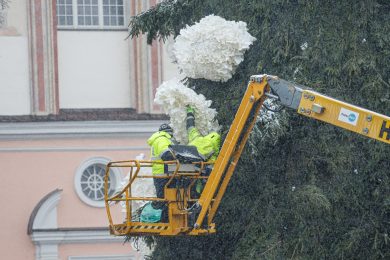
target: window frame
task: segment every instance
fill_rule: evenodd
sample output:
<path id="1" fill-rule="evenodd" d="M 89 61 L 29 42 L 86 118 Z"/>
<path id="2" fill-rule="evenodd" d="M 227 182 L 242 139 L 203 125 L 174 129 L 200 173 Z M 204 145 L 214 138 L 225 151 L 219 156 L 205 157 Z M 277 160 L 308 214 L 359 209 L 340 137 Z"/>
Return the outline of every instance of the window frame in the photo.
<path id="1" fill-rule="evenodd" d="M 85 160 L 77 169 L 74 178 L 74 187 L 77 194 L 80 199 L 86 204 L 90 206 L 100 208 L 105 207 L 105 203 L 104 198 L 101 200 L 94 200 L 89 197 L 83 192 L 81 182 L 81 178 L 83 175 L 84 171 L 92 165 L 101 164 L 105 165 L 111 161 L 110 159 L 103 157 L 95 157 Z M 116 168 L 111 168 L 111 173 L 110 178 L 115 178 L 110 182 L 114 185 L 113 189 L 114 189 L 116 193 L 121 186 L 122 179 L 122 175 L 120 170 Z"/>
<path id="2" fill-rule="evenodd" d="M 60 25 L 58 22 L 58 12 L 56 17 L 57 27 L 58 30 L 114 30 L 118 30 L 122 31 L 127 30 L 127 19 L 129 16 L 129 0 L 123 0 L 123 25 L 104 25 L 104 17 L 103 4 L 103 0 L 98 0 L 98 25 L 78 25 L 78 5 L 77 0 L 72 0 L 72 17 L 73 25 Z M 58 11 L 57 4 L 57 0 L 56 1 L 56 10 Z"/>

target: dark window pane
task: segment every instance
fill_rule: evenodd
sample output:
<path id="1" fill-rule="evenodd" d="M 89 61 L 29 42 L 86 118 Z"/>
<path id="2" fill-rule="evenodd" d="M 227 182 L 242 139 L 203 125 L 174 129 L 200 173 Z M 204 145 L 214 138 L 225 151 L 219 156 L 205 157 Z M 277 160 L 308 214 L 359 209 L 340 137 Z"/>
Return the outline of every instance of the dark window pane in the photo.
<path id="1" fill-rule="evenodd" d="M 72 5 L 72 0 L 66 0 L 66 4 L 71 5 Z"/>
<path id="2" fill-rule="evenodd" d="M 109 25 L 110 24 L 109 21 L 109 16 L 104 16 L 104 25 Z"/>
<path id="3" fill-rule="evenodd" d="M 114 25 L 112 26 L 117 25 L 117 21 L 116 17 L 111 17 L 110 21 L 110 25 Z"/>
<path id="4" fill-rule="evenodd" d="M 97 6 L 93 6 L 92 9 L 92 14 L 94 15 L 98 15 L 98 7 Z"/>
<path id="5" fill-rule="evenodd" d="M 65 25 L 65 16 L 58 16 L 59 19 L 58 22 L 59 25 Z"/>
<path id="6" fill-rule="evenodd" d="M 58 4 L 63 5 L 65 0 L 57 0 L 57 5 L 60 5 Z"/>
<path id="7" fill-rule="evenodd" d="M 78 0 L 77 4 L 78 2 L 78 5 L 83 5 L 83 0 Z"/>
<path id="8" fill-rule="evenodd" d="M 108 15 L 109 13 L 109 7 L 108 6 L 104 6 L 103 9 L 103 13 L 104 15 Z"/>
<path id="9" fill-rule="evenodd" d="M 66 14 L 68 15 L 72 15 L 72 6 L 67 6 L 66 9 Z"/>
<path id="10" fill-rule="evenodd" d="M 83 8 L 79 6 L 77 9 L 78 11 L 78 15 L 82 15 L 84 12 L 83 13 Z"/>
<path id="11" fill-rule="evenodd" d="M 116 15 L 116 7 L 115 6 L 111 6 L 110 9 L 110 15 Z"/>
<path id="12" fill-rule="evenodd" d="M 61 15 L 65 15 L 65 10 L 64 6 L 59 6 L 59 9 L 58 14 Z"/>
<path id="13" fill-rule="evenodd" d="M 109 4 L 109 0 L 103 0 L 103 5 L 108 5 Z"/>
<path id="14" fill-rule="evenodd" d="M 67 19 L 67 25 L 73 25 L 73 17 L 72 16 L 68 16 Z"/>
<path id="15" fill-rule="evenodd" d="M 123 0 L 117 0 L 117 4 L 123 6 Z"/>
<path id="16" fill-rule="evenodd" d="M 90 6 L 86 6 L 85 9 L 85 14 L 87 15 L 91 15 L 91 7 Z"/>
<path id="17" fill-rule="evenodd" d="M 118 15 L 123 15 L 123 7 L 118 7 Z"/>
<path id="18" fill-rule="evenodd" d="M 90 5 L 91 3 L 91 1 L 89 0 L 84 0 L 85 5 Z"/>
<path id="19" fill-rule="evenodd" d="M 92 17 L 93 19 L 93 25 L 99 25 L 99 21 L 98 16 L 94 16 Z"/>
<path id="20" fill-rule="evenodd" d="M 78 16 L 78 25 L 85 25 L 84 17 L 82 16 Z"/>
<path id="21" fill-rule="evenodd" d="M 92 23 L 92 21 L 91 16 L 86 16 L 85 19 L 85 25 L 91 25 Z"/>
<path id="22" fill-rule="evenodd" d="M 96 5 L 97 7 L 98 3 L 98 0 L 92 0 L 92 5 Z"/>
<path id="23" fill-rule="evenodd" d="M 116 5 L 116 0 L 110 0 L 110 4 L 112 5 Z"/>
<path id="24" fill-rule="evenodd" d="M 118 25 L 124 25 L 124 17 L 123 16 L 119 16 L 118 19 Z"/>

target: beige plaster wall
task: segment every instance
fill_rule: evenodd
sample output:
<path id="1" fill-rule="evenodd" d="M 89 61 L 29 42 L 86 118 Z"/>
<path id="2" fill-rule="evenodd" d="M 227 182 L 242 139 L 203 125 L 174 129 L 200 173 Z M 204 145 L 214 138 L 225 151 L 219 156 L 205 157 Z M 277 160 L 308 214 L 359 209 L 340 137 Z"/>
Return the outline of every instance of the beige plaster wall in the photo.
<path id="1" fill-rule="evenodd" d="M 87 205 L 79 199 L 74 187 L 74 176 L 79 165 L 88 158 L 100 156 L 116 160 L 134 159 L 139 153 L 149 154 L 146 144 L 146 138 L 108 138 L 104 139 L 86 138 L 74 139 L 28 140 L 0 141 L 1 152 L 0 153 L 1 176 L 0 187 L 0 208 L 1 212 L 0 231 L 0 243 L 1 259 L 34 259 L 35 250 L 30 238 L 27 234 L 27 225 L 31 213 L 39 201 L 50 192 L 58 188 L 62 189 L 61 199 L 58 205 L 58 227 L 68 228 L 73 227 L 106 227 L 108 223 L 105 208 L 95 208 Z M 86 247 L 80 246 L 60 246 L 62 254 L 69 255 L 88 254 L 92 251 L 103 253 L 115 252 L 118 248 L 118 254 L 128 252 L 128 248 L 123 248 L 113 244 L 112 246 L 90 245 Z M 130 151 L 102 151 L 101 148 L 119 147 L 132 146 L 141 148 Z M 77 149 L 84 148 L 100 148 L 96 151 L 72 151 L 72 148 Z M 60 151 L 47 151 L 47 148 L 56 148 Z M 73 254 L 73 248 L 79 250 Z M 60 148 L 67 150 L 62 152 Z"/>

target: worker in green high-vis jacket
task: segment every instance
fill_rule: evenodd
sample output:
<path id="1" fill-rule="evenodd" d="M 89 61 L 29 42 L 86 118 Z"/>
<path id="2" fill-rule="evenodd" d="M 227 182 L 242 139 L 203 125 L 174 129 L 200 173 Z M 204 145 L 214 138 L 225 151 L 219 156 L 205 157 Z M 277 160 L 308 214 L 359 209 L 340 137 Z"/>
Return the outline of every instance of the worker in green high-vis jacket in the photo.
<path id="1" fill-rule="evenodd" d="M 169 149 L 169 145 L 177 143 L 173 136 L 173 129 L 167 124 L 162 124 L 159 128 L 159 130 L 152 135 L 147 141 L 148 144 L 151 148 L 151 160 L 155 162 L 162 162 L 164 161 L 173 160 L 173 157 Z M 168 178 L 153 178 L 157 198 L 164 198 L 164 188 L 167 182 L 168 182 Z M 161 163 L 154 163 L 152 166 L 152 172 L 153 176 L 162 176 L 166 171 L 164 170 L 165 165 Z M 167 214 L 167 208 L 166 203 L 158 202 L 153 202 L 152 204 L 153 208 L 158 209 L 162 209 L 162 215 L 161 220 L 166 222 Z"/>
<path id="2" fill-rule="evenodd" d="M 187 111 L 186 126 L 188 134 L 189 143 L 188 144 L 196 147 L 199 153 L 206 162 L 214 163 L 219 154 L 221 138 L 220 134 L 214 131 L 213 131 L 208 134 L 204 136 L 199 131 L 195 126 L 195 110 L 192 106 L 187 106 Z M 196 190 L 199 194 L 202 189 L 202 184 L 199 180 L 196 186 Z M 212 169 L 212 164 L 206 167 L 205 175 L 209 175 Z"/>

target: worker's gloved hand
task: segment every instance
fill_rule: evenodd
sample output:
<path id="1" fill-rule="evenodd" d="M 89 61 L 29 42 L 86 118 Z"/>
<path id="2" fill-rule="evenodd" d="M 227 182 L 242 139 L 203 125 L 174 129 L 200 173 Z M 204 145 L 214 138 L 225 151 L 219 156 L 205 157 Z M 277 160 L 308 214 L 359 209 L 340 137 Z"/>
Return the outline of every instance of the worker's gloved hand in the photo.
<path id="1" fill-rule="evenodd" d="M 187 105 L 186 108 L 187 113 L 186 122 L 186 126 L 187 132 L 190 128 L 195 127 L 195 120 L 194 111 L 195 111 L 193 107 L 189 105 Z"/>
<path id="2" fill-rule="evenodd" d="M 186 107 L 186 111 L 187 113 L 191 113 L 194 114 L 195 110 L 192 106 L 188 105 Z"/>

